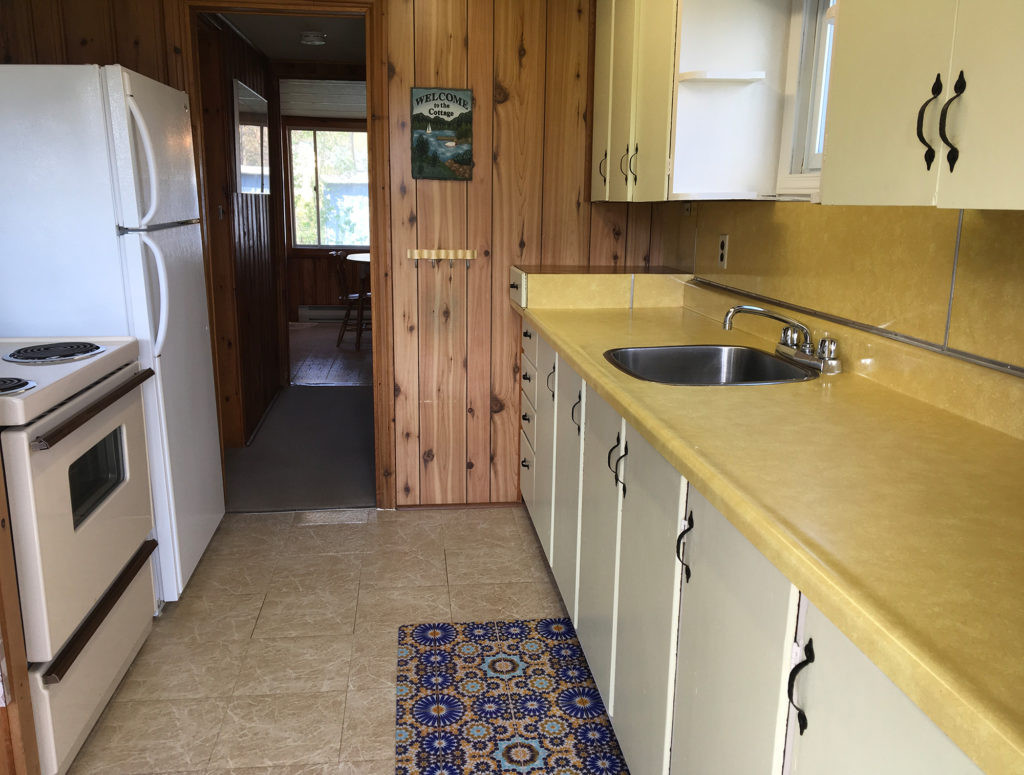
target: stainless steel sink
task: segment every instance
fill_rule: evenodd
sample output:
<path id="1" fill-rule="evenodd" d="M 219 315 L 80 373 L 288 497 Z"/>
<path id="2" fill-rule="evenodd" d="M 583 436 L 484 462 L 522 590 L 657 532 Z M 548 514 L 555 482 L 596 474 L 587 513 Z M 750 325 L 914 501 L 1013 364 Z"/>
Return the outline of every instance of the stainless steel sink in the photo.
<path id="1" fill-rule="evenodd" d="M 690 345 L 686 346 L 668 346 L 617 348 L 606 351 L 604 355 L 614 365 L 631 376 L 648 381 L 668 384 L 694 386 L 727 385 L 753 385 L 805 381 L 818 377 L 818 372 L 757 349 L 742 346 Z"/>

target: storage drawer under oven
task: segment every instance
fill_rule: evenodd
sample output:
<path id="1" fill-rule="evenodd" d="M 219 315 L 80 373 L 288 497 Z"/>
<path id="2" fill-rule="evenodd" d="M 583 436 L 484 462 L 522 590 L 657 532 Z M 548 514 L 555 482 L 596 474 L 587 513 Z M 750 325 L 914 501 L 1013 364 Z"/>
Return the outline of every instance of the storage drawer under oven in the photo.
<path id="1" fill-rule="evenodd" d="M 28 661 L 49 662 L 90 611 L 153 528 L 153 519 L 141 385 L 142 375 L 126 369 L 107 378 L 31 424 L 3 431 L 2 445 Z"/>
<path id="2" fill-rule="evenodd" d="M 42 775 L 65 773 L 152 629 L 154 602 L 152 559 L 146 555 L 140 567 L 137 563 L 124 580 L 127 586 L 109 591 L 116 597 L 108 613 L 81 648 L 63 668 L 56 666 L 64 657 L 63 651 L 52 664 L 34 665 L 28 673 Z"/>

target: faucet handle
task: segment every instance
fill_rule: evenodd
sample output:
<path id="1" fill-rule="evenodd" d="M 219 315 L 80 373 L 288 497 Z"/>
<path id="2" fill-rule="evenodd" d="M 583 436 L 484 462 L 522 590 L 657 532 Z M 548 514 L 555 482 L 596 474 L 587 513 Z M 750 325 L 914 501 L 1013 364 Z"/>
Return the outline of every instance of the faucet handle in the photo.
<path id="1" fill-rule="evenodd" d="M 819 341 L 816 354 L 819 359 L 828 360 L 835 359 L 838 345 L 837 340 L 826 337 Z"/>
<path id="2" fill-rule="evenodd" d="M 782 329 L 780 340 L 780 344 L 796 349 L 799 343 L 800 333 L 798 329 L 792 326 L 787 326 Z"/>

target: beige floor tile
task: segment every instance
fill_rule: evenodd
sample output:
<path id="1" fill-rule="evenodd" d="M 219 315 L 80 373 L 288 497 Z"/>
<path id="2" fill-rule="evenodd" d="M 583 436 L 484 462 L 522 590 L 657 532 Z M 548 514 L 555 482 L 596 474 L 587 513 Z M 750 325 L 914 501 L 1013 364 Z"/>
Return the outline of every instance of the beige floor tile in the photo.
<path id="1" fill-rule="evenodd" d="M 512 549 L 532 551 L 532 536 L 525 536 L 519 526 L 511 521 L 503 521 L 493 520 L 489 522 L 476 520 L 463 522 L 449 522 L 444 525 L 444 547 L 450 550 L 487 552 L 495 550 L 502 551 Z"/>
<path id="2" fill-rule="evenodd" d="M 203 557 L 185 588 L 183 597 L 265 593 L 268 589 L 277 557 L 271 553 L 261 552 L 250 556 L 239 554 L 208 554 Z"/>
<path id="3" fill-rule="evenodd" d="M 296 592 L 326 590 L 344 591 L 357 589 L 360 577 L 360 571 L 363 554 L 301 554 L 281 556 L 268 583 L 270 591 L 287 592 Z"/>
<path id="4" fill-rule="evenodd" d="M 354 588 L 345 590 L 329 589 L 288 592 L 271 591 L 267 595 L 253 633 L 253 638 L 296 637 L 326 635 L 343 635 L 353 633 L 358 591 Z"/>
<path id="5" fill-rule="evenodd" d="M 219 699 L 119 702 L 110 704 L 85 744 L 70 771 L 71 775 L 123 775 L 142 773 L 203 770 L 209 758 L 225 716 L 228 701 Z"/>
<path id="6" fill-rule="evenodd" d="M 331 692 L 251 697 L 236 697 L 229 702 L 221 732 L 210 759 L 209 767 L 244 767 L 337 762 L 346 701 L 344 692 Z"/>
<path id="7" fill-rule="evenodd" d="M 352 651 L 352 635 L 311 637 L 253 639 L 249 644 L 242 659 L 238 678 L 234 686 L 235 696 L 340 691 L 347 689 Z"/>
<path id="8" fill-rule="evenodd" d="M 393 775 L 395 771 L 395 764 L 394 751 L 389 759 L 365 761 L 342 762 L 338 766 L 337 775 Z"/>
<path id="9" fill-rule="evenodd" d="M 366 531 L 369 525 L 362 523 L 342 523 L 338 524 L 318 524 L 293 527 L 288 536 L 288 542 L 281 547 L 282 553 L 291 555 L 302 554 L 345 554 L 365 551 Z"/>
<path id="10" fill-rule="evenodd" d="M 345 762 L 338 764 L 317 764 L 281 765 L 270 767 L 249 767 L 225 769 L 219 768 L 212 768 L 205 771 L 205 775 L 394 775 L 395 769 L 394 756 L 389 760 L 382 760 L 355 762 Z"/>
<path id="11" fill-rule="evenodd" d="M 439 586 L 411 588 L 377 587 L 361 583 L 356 614 L 356 627 L 362 628 L 436 621 L 449 621 L 451 613 L 448 586 Z"/>
<path id="12" fill-rule="evenodd" d="M 244 640 L 213 641 L 194 639 L 179 640 L 151 637 L 135 659 L 114 697 L 114 701 L 169 699 L 193 699 L 213 697 L 230 697 L 239 673 L 241 659 L 248 642 Z"/>
<path id="13" fill-rule="evenodd" d="M 509 619 L 527 619 L 566 616 L 565 610 L 557 590 L 549 583 L 545 581 L 492 584 L 451 585 L 450 589 L 453 621 L 479 621 Z"/>
<path id="14" fill-rule="evenodd" d="M 362 561 L 360 582 L 377 586 L 402 587 L 417 587 L 443 585 L 447 583 L 447 576 L 444 550 L 439 542 L 423 544 L 410 544 L 394 549 L 381 548 L 362 555 Z"/>
<path id="15" fill-rule="evenodd" d="M 388 625 L 382 628 L 358 629 L 353 637 L 354 646 L 348 679 L 348 691 L 364 691 L 388 689 L 393 690 L 396 684 L 397 670 L 397 645 L 398 625 Z"/>
<path id="16" fill-rule="evenodd" d="M 441 524 L 425 522 L 402 521 L 394 522 L 379 522 L 367 526 L 364 545 L 364 552 L 428 550 L 443 548 L 443 529 Z"/>
<path id="17" fill-rule="evenodd" d="M 288 536 L 292 530 L 289 519 L 283 523 L 260 521 L 249 522 L 241 520 L 234 520 L 222 523 L 212 538 L 204 556 L 240 555 L 245 557 L 273 555 L 280 551 L 281 546 L 288 541 Z"/>
<path id="18" fill-rule="evenodd" d="M 388 510 L 378 509 L 377 520 L 380 524 L 404 524 L 440 526 L 444 521 L 450 509 L 428 509 L 412 508 L 414 509 Z"/>
<path id="19" fill-rule="evenodd" d="M 255 530 L 287 530 L 294 522 L 294 512 L 258 512 L 256 513 L 229 513 L 225 515 L 219 527 L 222 532 L 235 529 L 247 532 Z"/>
<path id="20" fill-rule="evenodd" d="M 547 578 L 548 568 L 546 561 L 538 551 L 528 552 L 521 545 L 488 551 L 451 549 L 445 552 L 449 584 L 457 585 L 520 582 L 529 582 Z"/>
<path id="21" fill-rule="evenodd" d="M 264 594 L 210 596 L 187 596 L 177 603 L 169 604 L 155 622 L 153 636 L 162 639 L 177 639 L 222 640 L 245 639 L 250 637 L 264 601 Z"/>
<path id="22" fill-rule="evenodd" d="M 394 755 L 395 741 L 395 697 L 393 688 L 369 691 L 350 691 L 347 696 L 345 718 L 341 748 L 341 761 L 354 761 L 386 759 Z"/>

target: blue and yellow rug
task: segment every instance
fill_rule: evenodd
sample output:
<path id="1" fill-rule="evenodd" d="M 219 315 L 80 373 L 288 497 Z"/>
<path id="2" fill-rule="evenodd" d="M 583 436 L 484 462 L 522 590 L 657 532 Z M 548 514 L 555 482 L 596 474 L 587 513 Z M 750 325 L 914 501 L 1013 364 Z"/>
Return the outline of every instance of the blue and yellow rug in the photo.
<path id="1" fill-rule="evenodd" d="M 627 770 L 608 718 L 570 621 L 562 618 L 504 622 L 434 623 L 402 626 L 399 631 L 396 722 L 396 775 L 483 775 L 505 773 L 627 775 Z"/>

